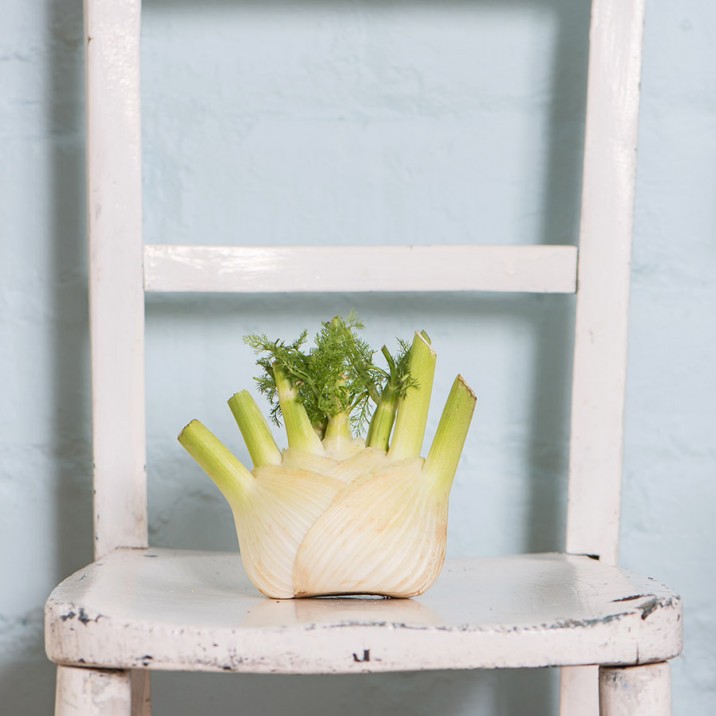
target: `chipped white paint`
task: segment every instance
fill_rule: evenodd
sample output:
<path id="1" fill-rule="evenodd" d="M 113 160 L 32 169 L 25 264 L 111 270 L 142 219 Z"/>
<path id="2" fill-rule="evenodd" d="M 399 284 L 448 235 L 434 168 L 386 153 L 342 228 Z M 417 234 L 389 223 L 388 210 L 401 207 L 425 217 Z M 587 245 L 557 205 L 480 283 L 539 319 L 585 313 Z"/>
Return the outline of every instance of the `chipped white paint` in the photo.
<path id="1" fill-rule="evenodd" d="M 597 555 L 610 563 L 616 563 L 619 522 L 630 258 L 633 213 L 644 0 L 594 0 L 592 10 L 581 224 L 572 405 L 567 538 L 568 553 Z"/>
<path id="2" fill-rule="evenodd" d="M 615 668 L 601 667 L 600 672 L 599 684 L 600 700 L 600 716 L 669 716 L 671 712 L 671 684 L 669 663 L 655 663 L 650 665 Z"/>
<path id="3" fill-rule="evenodd" d="M 146 245 L 145 250 L 145 289 L 150 292 L 187 291 L 260 293 L 264 292 L 457 291 L 499 291 L 553 293 L 573 293 L 576 289 L 577 250 L 570 246 L 446 246 L 246 247 L 214 247 L 159 245 Z M 336 271 L 338 266 L 351 268 L 347 271 Z"/>
<path id="4" fill-rule="evenodd" d="M 55 707 L 55 716 L 131 716 L 131 693 L 129 672 L 123 671 L 96 670 L 88 668 L 68 667 L 62 666 L 58 668 Z"/>
<path id="5" fill-rule="evenodd" d="M 107 667 L 296 674 L 516 667 L 595 663 L 626 664 L 672 658 L 681 648 L 680 599 L 662 585 L 588 558 L 549 554 L 448 562 L 436 584 L 423 596 L 408 600 L 350 599 L 267 600 L 247 580 L 238 555 L 154 549 L 117 551 L 72 576 L 56 589 L 47 605 L 46 651 L 54 661 Z"/>
<path id="6" fill-rule="evenodd" d="M 98 558 L 118 546 L 146 546 L 147 540 L 144 392 L 144 302 L 142 268 L 141 161 L 140 150 L 139 73 L 140 1 L 102 2 L 87 1 L 85 5 L 88 170 L 88 212 L 90 248 L 90 310 L 92 362 L 93 454 L 95 474 L 95 553 Z"/>

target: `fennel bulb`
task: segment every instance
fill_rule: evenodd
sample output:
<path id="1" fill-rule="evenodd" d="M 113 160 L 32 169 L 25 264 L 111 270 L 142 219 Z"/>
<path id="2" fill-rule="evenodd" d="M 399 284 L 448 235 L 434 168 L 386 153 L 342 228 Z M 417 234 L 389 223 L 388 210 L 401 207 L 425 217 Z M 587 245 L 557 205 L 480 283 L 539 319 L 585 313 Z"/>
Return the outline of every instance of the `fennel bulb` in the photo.
<path id="1" fill-rule="evenodd" d="M 289 447 L 280 451 L 267 422 L 251 395 L 244 390 L 228 400 L 255 467 L 250 471 L 205 427 L 195 419 L 184 428 L 178 439 L 218 486 L 232 508 L 244 567 L 253 584 L 265 595 L 275 598 L 346 594 L 371 594 L 399 597 L 416 596 L 430 587 L 441 570 L 445 554 L 449 494 L 477 399 L 460 375 L 455 379 L 426 458 L 420 457 L 431 396 L 436 356 L 425 333 L 416 333 L 411 346 L 403 343 L 396 358 L 383 346 L 388 371 L 374 365 L 373 352 L 356 334 L 362 326 L 353 315 L 347 320 L 337 317 L 323 325 L 312 350 L 305 352 L 305 332 L 291 345 L 262 336 L 248 336 L 247 341 L 261 357 L 257 360 L 264 372 L 257 380 L 259 389 L 272 403 L 272 419 L 283 418 Z M 369 422 L 366 439 L 355 437 L 353 433 Z M 376 406 L 369 421 L 371 402 Z"/>

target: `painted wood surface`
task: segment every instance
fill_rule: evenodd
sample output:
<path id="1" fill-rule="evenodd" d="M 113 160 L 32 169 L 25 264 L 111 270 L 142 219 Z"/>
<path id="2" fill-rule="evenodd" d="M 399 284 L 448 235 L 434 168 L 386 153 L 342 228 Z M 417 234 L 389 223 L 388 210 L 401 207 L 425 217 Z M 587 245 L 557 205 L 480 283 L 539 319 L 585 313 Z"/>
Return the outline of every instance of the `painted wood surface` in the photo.
<path id="1" fill-rule="evenodd" d="M 245 576 L 238 555 L 153 549 L 119 550 L 70 577 L 56 589 L 47 604 L 46 649 L 55 662 L 131 668 L 297 674 L 377 672 L 411 670 L 541 666 L 588 663 L 629 664 L 670 658 L 680 651 L 680 598 L 661 585 L 588 558 L 549 554 L 448 562 L 433 589 L 415 599 L 330 599 L 272 600 L 259 594 Z"/>
<path id="2" fill-rule="evenodd" d="M 593 0 L 591 10 L 586 122 L 580 226 L 578 281 L 573 375 L 566 549 L 569 553 L 594 555 L 611 564 L 617 563 L 621 488 L 624 401 L 626 381 L 627 324 L 639 101 L 644 12 L 644 0 Z M 561 682 L 561 716 L 598 716 L 597 670 L 584 668 L 572 673 L 565 669 Z"/>
<path id="3" fill-rule="evenodd" d="M 59 667 L 57 673 L 55 716 L 132 716 L 130 677 L 128 671 L 101 671 L 87 668 L 69 667 Z"/>
<path id="4" fill-rule="evenodd" d="M 671 712 L 671 689 L 670 666 L 666 663 L 656 663 L 647 665 L 619 668 L 601 668 L 599 682 L 600 704 L 600 716 L 669 716 Z"/>
<path id="5" fill-rule="evenodd" d="M 559 710 L 560 716 L 599 716 L 599 667 L 591 665 L 585 666 L 573 666 L 561 668 L 560 677 L 560 695 Z"/>
<path id="6" fill-rule="evenodd" d="M 95 553 L 98 558 L 118 546 L 146 546 L 147 540 L 144 390 L 144 301 L 142 267 L 142 243 L 139 68 L 140 1 L 102 2 L 87 1 L 85 5 L 88 171 L 88 197 L 92 395 L 93 432 Z"/>
<path id="7" fill-rule="evenodd" d="M 566 549 L 569 553 L 596 555 L 610 563 L 616 563 L 619 525 L 630 264 L 630 249 L 632 232 L 644 0 L 595 0 L 592 7 L 579 259 L 572 404 L 567 537 Z"/>
<path id="8" fill-rule="evenodd" d="M 436 246 L 216 247 L 161 245 L 146 245 L 144 258 L 146 290 L 150 292 L 321 292 L 496 291 L 551 293 L 573 293 L 576 289 L 577 249 L 571 246 Z"/>

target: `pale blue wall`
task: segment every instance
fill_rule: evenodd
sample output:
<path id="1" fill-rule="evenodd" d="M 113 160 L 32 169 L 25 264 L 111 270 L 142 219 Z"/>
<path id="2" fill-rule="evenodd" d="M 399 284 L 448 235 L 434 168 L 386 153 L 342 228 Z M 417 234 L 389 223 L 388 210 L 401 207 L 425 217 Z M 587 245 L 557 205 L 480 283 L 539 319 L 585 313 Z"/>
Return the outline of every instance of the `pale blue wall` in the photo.
<path id="1" fill-rule="evenodd" d="M 586 0 L 452 0 L 448 2 L 316 0 L 145 0 L 143 58 L 146 232 L 149 243 L 568 243 L 574 241 L 578 210 L 588 7 Z M 0 595 L 0 694 L 7 713 L 50 713 L 54 676 L 42 653 L 42 604 L 53 583 L 91 559 L 86 276 L 84 208 L 81 0 L 8 1 L 0 28 L 0 327 L 0 363 L 5 392 L 0 419 L 0 537 L 4 581 Z M 252 358 L 239 339 L 250 329 L 288 335 L 340 311 L 358 307 L 376 343 L 426 327 L 439 351 L 437 404 L 457 371 L 465 373 L 481 399 L 453 499 L 448 550 L 455 556 L 556 549 L 562 545 L 572 297 L 312 296 L 300 298 L 152 297 L 148 303 L 149 468 L 152 542 L 159 545 L 234 549 L 235 539 L 227 508 L 174 442 L 176 433 L 189 418 L 199 416 L 225 437 L 234 432 L 224 399 L 251 382 Z M 716 504 L 716 211 L 716 5 L 702 0 L 649 0 L 646 30 L 632 293 L 622 544 L 623 565 L 659 577 L 685 596 L 686 652 L 674 667 L 675 713 L 707 714 L 716 710 L 716 626 L 710 597 L 716 586 L 714 521 Z M 248 677 L 158 675 L 154 695 L 158 713 L 387 713 L 508 715 L 554 713 L 554 679 L 550 671 L 320 678 Z"/>

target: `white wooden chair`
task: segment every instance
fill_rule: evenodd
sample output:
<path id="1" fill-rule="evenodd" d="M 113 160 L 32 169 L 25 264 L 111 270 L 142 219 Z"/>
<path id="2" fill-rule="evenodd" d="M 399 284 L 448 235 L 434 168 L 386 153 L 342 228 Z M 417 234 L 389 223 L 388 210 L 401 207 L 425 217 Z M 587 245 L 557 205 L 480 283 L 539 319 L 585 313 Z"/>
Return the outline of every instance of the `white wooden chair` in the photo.
<path id="1" fill-rule="evenodd" d="M 614 566 L 617 556 L 630 247 L 644 0 L 594 0 L 592 11 L 580 246 L 287 248 L 215 248 L 148 246 L 142 244 L 139 67 L 140 0 L 86 0 L 89 171 L 90 273 L 95 483 L 95 562 L 68 578 L 53 591 L 46 606 L 46 650 L 58 667 L 57 714 L 149 714 L 148 672 L 153 669 L 194 671 L 307 674 L 562 666 L 562 715 L 594 715 L 598 700 L 603 716 L 659 716 L 671 713 L 668 663 L 681 649 L 680 598 L 655 581 L 629 574 Z M 145 291 L 271 291 L 275 285 L 298 291 L 501 291 L 577 293 L 566 553 L 448 562 L 436 586 L 415 600 L 313 600 L 278 602 L 260 597 L 243 576 L 238 555 L 152 549 L 147 545 L 143 341 Z M 407 269 L 399 279 L 374 270 L 391 262 L 374 260 L 375 253 L 393 252 Z M 357 270 L 337 283 L 329 269 L 336 260 L 353 264 Z M 449 255 L 450 275 L 429 269 Z"/>

